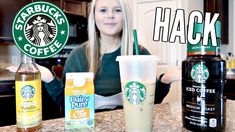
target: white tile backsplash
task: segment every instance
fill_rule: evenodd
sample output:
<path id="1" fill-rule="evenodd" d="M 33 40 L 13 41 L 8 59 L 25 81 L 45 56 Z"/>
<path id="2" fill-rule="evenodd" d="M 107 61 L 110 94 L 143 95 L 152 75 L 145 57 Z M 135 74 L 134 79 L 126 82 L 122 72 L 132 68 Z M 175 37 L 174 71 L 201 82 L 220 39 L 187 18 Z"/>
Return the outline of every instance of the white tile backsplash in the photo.
<path id="1" fill-rule="evenodd" d="M 0 48 L 0 68 L 6 68 L 7 66 L 14 65 L 18 65 L 20 62 L 20 51 L 17 47 L 16 45 L 1 45 Z"/>

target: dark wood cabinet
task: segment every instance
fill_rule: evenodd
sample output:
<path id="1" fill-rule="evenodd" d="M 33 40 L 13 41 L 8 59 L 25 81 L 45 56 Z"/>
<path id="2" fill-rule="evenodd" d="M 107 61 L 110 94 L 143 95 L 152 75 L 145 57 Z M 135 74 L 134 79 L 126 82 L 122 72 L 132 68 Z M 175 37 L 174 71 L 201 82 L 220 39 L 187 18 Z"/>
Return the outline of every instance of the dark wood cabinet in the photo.
<path id="1" fill-rule="evenodd" d="M 9 94 L 5 95 L 0 95 L 0 102 L 1 106 L 0 113 L 0 126 L 11 125 L 16 124 L 16 110 L 15 99 L 15 95 L 13 94 Z"/>
<path id="2" fill-rule="evenodd" d="M 228 44 L 229 36 L 229 13 L 228 9 L 229 11 L 228 4 L 229 4 L 228 0 L 204 0 L 204 12 L 208 12 L 212 13 L 213 16 L 213 13 L 218 13 L 220 14 L 218 19 L 221 23 L 221 43 L 224 44 Z"/>
<path id="3" fill-rule="evenodd" d="M 0 112 L 0 127 L 3 126 L 8 125 L 12 125 L 16 124 L 16 107 L 15 92 L 13 91 L 10 92 L 12 93 L 0 93 L 0 103 L 1 107 Z M 42 87 L 42 119 L 45 120 L 57 118 L 63 117 L 64 115 L 64 113 L 59 105 L 54 102 L 52 98 L 48 93 L 45 87 Z"/>
<path id="4" fill-rule="evenodd" d="M 31 0 L 32 2 L 43 1 L 51 3 L 57 6 L 57 7 L 61 8 L 62 4 L 62 0 Z"/>
<path id="5" fill-rule="evenodd" d="M 0 32 L 0 41 L 13 41 L 12 36 L 12 34 L 11 29 L 14 18 L 19 10 L 24 6 L 31 2 L 31 0 L 0 0 Z"/>
<path id="6" fill-rule="evenodd" d="M 63 0 L 62 4 L 62 8 L 64 12 L 70 14 L 77 15 L 85 17 L 89 16 L 88 15 L 87 7 L 88 3 L 86 2 L 79 1 L 73 0 Z"/>
<path id="7" fill-rule="evenodd" d="M 228 100 L 229 99 L 235 100 L 235 87 L 234 89 L 235 83 L 235 76 L 234 75 L 232 76 L 227 76 L 226 79 L 227 79 L 226 86 L 224 90 L 224 94 Z"/>
<path id="8" fill-rule="evenodd" d="M 39 1 L 45 1 L 53 4 L 62 9 L 63 11 L 64 12 L 68 14 L 76 15 L 86 17 L 88 16 L 88 3 L 92 0 L 32 0 L 32 2 Z"/>

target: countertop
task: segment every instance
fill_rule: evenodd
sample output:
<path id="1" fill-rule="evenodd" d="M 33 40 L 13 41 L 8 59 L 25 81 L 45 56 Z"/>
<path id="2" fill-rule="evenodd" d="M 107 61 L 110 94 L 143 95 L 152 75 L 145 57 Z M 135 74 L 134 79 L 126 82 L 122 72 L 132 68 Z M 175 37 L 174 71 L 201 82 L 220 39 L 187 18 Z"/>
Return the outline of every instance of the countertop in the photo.
<path id="1" fill-rule="evenodd" d="M 154 106 L 153 131 L 156 132 L 187 132 L 189 131 L 182 127 L 181 118 L 181 102 L 176 102 L 174 103 L 170 103 L 158 104 Z M 119 132 L 124 131 L 124 118 L 123 111 L 124 110 L 120 109 L 119 110 L 115 110 L 111 111 L 103 112 L 96 113 L 96 126 L 94 131 L 99 132 Z M 226 127 L 225 131 L 228 132 L 235 132 L 235 100 L 227 100 L 226 105 Z M 64 118 L 58 118 L 60 119 L 55 119 L 43 121 L 43 127 L 42 131 L 45 132 L 63 132 L 64 130 Z M 14 125 L 10 126 L 0 127 L 0 131 L 3 132 L 11 132 L 16 130 L 16 127 L 17 126 Z"/>

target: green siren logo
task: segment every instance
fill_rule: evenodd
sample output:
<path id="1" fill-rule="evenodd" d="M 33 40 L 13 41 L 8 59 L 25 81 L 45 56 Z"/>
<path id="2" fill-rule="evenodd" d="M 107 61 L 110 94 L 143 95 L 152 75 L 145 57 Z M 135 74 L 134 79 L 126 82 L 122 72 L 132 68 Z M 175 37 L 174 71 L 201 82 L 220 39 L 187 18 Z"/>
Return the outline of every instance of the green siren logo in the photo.
<path id="1" fill-rule="evenodd" d="M 208 69 L 205 65 L 201 63 L 202 64 L 197 64 L 193 66 L 191 72 L 191 76 L 194 81 L 198 83 L 205 83 L 206 81 L 209 77 L 209 73 Z"/>
<path id="2" fill-rule="evenodd" d="M 135 81 L 130 81 L 132 82 L 128 82 L 126 85 L 124 91 L 125 89 L 125 96 L 129 103 L 136 105 L 140 104 L 145 100 L 146 96 L 146 89 L 144 85 L 140 83 Z"/>
<path id="3" fill-rule="evenodd" d="M 27 5 L 19 11 L 14 20 L 12 28 L 13 37 L 16 44 L 21 51 L 25 54 L 34 58 L 47 58 L 53 56 L 63 49 L 67 41 L 69 32 L 69 27 L 67 19 L 63 12 L 57 7 L 55 5 L 45 2 L 34 2 L 32 3 Z"/>
<path id="4" fill-rule="evenodd" d="M 25 85 L 27 86 L 22 87 L 21 92 L 22 97 L 26 99 L 30 99 L 30 98 L 34 97 L 35 93 L 35 88 L 34 87 L 30 85 Z"/>

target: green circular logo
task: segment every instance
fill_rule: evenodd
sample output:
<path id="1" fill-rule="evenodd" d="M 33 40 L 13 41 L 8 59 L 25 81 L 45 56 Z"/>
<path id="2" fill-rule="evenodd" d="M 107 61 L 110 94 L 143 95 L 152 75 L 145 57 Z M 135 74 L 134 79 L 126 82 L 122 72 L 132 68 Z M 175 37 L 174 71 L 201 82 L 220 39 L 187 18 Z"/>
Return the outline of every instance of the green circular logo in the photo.
<path id="1" fill-rule="evenodd" d="M 25 85 L 27 86 L 23 86 L 21 90 L 21 96 L 26 99 L 30 99 L 30 98 L 34 97 L 35 93 L 35 88 L 34 87 L 30 85 Z"/>
<path id="2" fill-rule="evenodd" d="M 13 38 L 18 48 L 25 54 L 31 57 L 40 59 L 47 58 L 53 56 L 63 49 L 68 39 L 69 31 L 69 25 L 66 17 L 62 11 L 57 7 L 54 5 L 47 2 L 43 2 L 39 1 L 41 2 L 34 2 L 30 4 L 27 5 L 20 10 L 16 16 L 13 23 L 12 30 Z"/>
<path id="3" fill-rule="evenodd" d="M 129 103 L 136 105 L 140 104 L 145 100 L 146 96 L 146 89 L 144 85 L 140 83 L 135 81 L 130 81 L 132 82 L 128 82 L 126 85 L 124 91 L 125 89 L 125 96 Z"/>
<path id="4" fill-rule="evenodd" d="M 197 64 L 193 66 L 191 72 L 191 76 L 194 81 L 198 83 L 205 83 L 206 81 L 209 77 L 209 72 L 207 67 L 202 63 L 198 64 Z"/>

